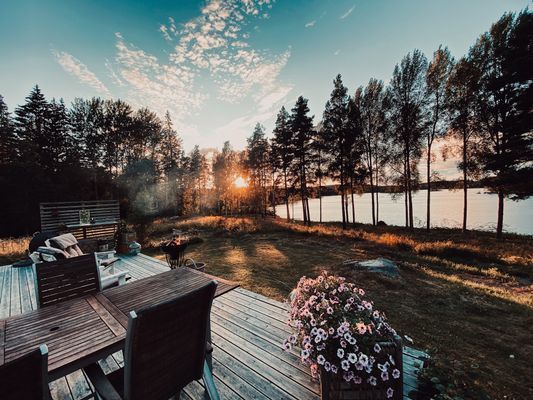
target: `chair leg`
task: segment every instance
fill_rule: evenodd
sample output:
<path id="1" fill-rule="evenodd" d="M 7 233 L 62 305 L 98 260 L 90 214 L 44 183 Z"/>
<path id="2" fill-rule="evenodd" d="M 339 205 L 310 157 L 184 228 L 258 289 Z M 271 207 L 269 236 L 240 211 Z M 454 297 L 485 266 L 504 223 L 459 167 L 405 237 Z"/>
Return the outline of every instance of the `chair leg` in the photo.
<path id="1" fill-rule="evenodd" d="M 204 362 L 203 373 L 203 377 L 202 377 L 206 391 L 208 395 L 210 400 L 220 400 L 220 398 L 214 382 L 213 376 L 207 362 Z"/>

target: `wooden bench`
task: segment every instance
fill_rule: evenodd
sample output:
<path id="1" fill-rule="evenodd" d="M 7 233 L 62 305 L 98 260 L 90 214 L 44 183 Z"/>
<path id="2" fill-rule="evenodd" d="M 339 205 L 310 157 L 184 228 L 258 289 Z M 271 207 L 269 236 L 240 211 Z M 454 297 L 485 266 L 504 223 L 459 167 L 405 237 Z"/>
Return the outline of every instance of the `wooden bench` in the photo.
<path id="1" fill-rule="evenodd" d="M 120 212 L 118 200 L 99 200 L 97 201 L 57 202 L 52 202 L 40 203 L 41 232 L 53 231 L 59 233 L 70 232 L 79 240 L 84 239 L 93 239 L 107 237 L 113 237 L 118 227 L 120 219 Z M 83 209 L 89 211 L 92 223 L 88 224 L 80 224 L 80 213 Z"/>

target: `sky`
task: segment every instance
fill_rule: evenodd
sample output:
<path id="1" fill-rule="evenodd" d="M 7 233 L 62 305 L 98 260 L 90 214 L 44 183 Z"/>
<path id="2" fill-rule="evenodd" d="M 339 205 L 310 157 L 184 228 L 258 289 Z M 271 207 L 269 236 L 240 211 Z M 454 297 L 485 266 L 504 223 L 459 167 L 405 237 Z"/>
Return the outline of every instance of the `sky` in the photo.
<path id="1" fill-rule="evenodd" d="M 270 136 L 277 113 L 282 105 L 290 109 L 300 94 L 307 98 L 317 124 L 333 86 L 333 78 L 340 72 L 350 93 L 373 77 L 388 82 L 394 67 L 405 54 L 418 47 L 429 59 L 440 44 L 447 45 L 456 58 L 461 57 L 481 34 L 506 11 L 518 11 L 528 6 L 529 0 L 244 0 L 237 1 L 141 0 L 0 0 L 0 91 L 11 110 L 22 103 L 34 85 L 39 84 L 47 98 L 63 98 L 68 105 L 76 97 L 122 98 L 136 108 L 148 107 L 162 116 L 168 111 L 188 151 L 197 143 L 202 148 L 220 147 L 228 139 L 236 149 L 242 149 L 257 122 L 262 123 Z M 441 165 L 443 169 L 455 167 L 449 163 Z"/>

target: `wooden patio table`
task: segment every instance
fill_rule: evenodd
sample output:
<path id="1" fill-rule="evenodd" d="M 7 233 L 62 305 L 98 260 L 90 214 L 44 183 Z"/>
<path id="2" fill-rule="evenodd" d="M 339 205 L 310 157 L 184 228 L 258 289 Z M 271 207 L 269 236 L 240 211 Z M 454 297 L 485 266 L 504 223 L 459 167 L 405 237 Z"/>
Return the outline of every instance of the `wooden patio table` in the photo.
<path id="1" fill-rule="evenodd" d="M 47 344 L 49 351 L 49 362 L 48 366 L 50 381 L 57 379 L 123 349 L 125 340 L 129 312 L 147 306 L 168 300 L 179 294 L 185 294 L 201 286 L 214 279 L 218 282 L 215 298 L 239 286 L 237 284 L 188 268 L 178 268 L 81 298 L 73 299 L 20 315 L 0 320 L 0 366 L 35 349 L 41 344 Z M 210 325 L 208 335 L 210 340 Z"/>

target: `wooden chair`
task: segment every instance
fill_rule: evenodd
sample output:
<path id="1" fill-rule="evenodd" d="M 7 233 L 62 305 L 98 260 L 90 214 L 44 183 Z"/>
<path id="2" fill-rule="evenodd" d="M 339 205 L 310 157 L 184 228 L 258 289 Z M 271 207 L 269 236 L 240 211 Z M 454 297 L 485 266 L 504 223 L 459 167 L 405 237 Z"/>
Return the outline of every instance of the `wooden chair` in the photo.
<path id="1" fill-rule="evenodd" d="M 47 371 L 48 357 L 48 350 L 45 344 L 30 353 L 16 359 L 0 366 L 0 398 L 3 400 L 46 400 L 50 399 L 50 394 L 48 386 L 48 375 Z"/>
<path id="2" fill-rule="evenodd" d="M 219 398 L 210 369 L 206 362 L 206 353 L 211 348 L 207 340 L 207 332 L 211 307 L 217 284 L 213 281 L 192 292 L 179 296 L 172 300 L 139 310 L 130 312 L 124 355 L 124 367 L 106 376 L 97 363 L 84 369 L 99 395 L 102 399 L 153 400 L 165 400 L 174 395 L 178 398 L 181 390 L 192 381 L 202 378 L 208 395 L 211 400 L 218 400 Z"/>
<path id="3" fill-rule="evenodd" d="M 101 291 L 100 271 L 94 254 L 90 254 L 72 258 L 37 264 L 35 265 L 36 271 L 35 275 L 38 307 L 43 307 L 74 298 L 81 297 Z"/>

